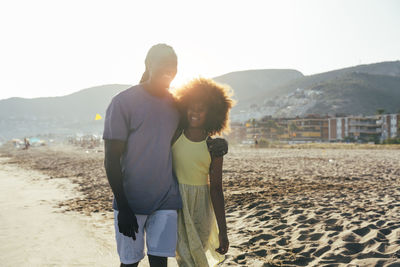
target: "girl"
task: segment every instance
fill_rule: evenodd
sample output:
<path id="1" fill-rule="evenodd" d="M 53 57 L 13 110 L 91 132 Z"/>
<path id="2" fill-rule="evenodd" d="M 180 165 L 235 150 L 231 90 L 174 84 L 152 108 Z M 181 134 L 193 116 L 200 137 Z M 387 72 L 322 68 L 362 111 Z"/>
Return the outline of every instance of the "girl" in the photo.
<path id="1" fill-rule="evenodd" d="M 177 131 L 172 147 L 174 171 L 178 179 L 180 192 L 182 199 L 183 207 L 178 213 L 178 232 L 177 259 L 179 266 L 209 266 L 210 263 L 207 258 L 213 258 L 216 263 L 222 262 L 229 247 L 225 215 L 222 185 L 222 171 L 223 157 L 211 156 L 207 146 L 207 140 L 213 135 L 222 133 L 228 130 L 229 109 L 234 105 L 229 93 L 230 88 L 220 85 L 209 79 L 200 78 L 192 81 L 176 92 L 177 104 L 181 114 L 181 130 Z"/>

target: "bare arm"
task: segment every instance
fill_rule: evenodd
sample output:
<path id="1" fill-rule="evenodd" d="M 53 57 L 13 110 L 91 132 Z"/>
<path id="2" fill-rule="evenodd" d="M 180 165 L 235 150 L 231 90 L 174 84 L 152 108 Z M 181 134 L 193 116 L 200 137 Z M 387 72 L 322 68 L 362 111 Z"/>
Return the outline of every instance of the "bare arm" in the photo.
<path id="1" fill-rule="evenodd" d="M 110 185 L 114 195 L 119 210 L 118 215 L 118 221 L 119 231 L 126 236 L 131 237 L 135 240 L 136 239 L 135 235 L 138 231 L 138 226 L 136 217 L 130 208 L 123 188 L 123 181 L 122 170 L 120 162 L 122 156 L 125 150 L 126 144 L 125 142 L 116 140 L 105 140 L 105 158 L 104 163 L 108 181 Z"/>
<path id="2" fill-rule="evenodd" d="M 125 209 L 129 206 L 123 189 L 123 185 L 122 170 L 120 160 L 125 150 L 125 146 L 126 146 L 125 142 L 116 140 L 105 140 L 105 158 L 104 163 L 108 181 L 110 185 L 117 202 L 118 209 Z"/>
<path id="3" fill-rule="evenodd" d="M 175 132 L 173 138 L 172 136 L 171 145 L 172 147 L 174 144 L 180 136 L 182 134 L 183 130 L 183 129 L 178 127 Z"/>
<path id="4" fill-rule="evenodd" d="M 227 233 L 226 219 L 225 214 L 224 199 L 222 187 L 222 173 L 223 157 L 214 157 L 212 161 L 210 168 L 210 191 L 211 199 L 215 214 L 219 230 L 219 238 L 220 246 L 216 251 L 221 254 L 225 254 L 228 250 L 229 244 Z"/>

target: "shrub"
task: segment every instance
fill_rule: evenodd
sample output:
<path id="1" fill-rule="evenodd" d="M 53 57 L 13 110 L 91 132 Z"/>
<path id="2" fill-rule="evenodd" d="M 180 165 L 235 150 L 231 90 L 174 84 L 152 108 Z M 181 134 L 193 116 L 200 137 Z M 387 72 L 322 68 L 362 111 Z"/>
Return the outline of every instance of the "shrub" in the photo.
<path id="1" fill-rule="evenodd" d="M 400 144 L 400 138 L 390 138 L 385 140 L 384 139 L 383 144 Z"/>

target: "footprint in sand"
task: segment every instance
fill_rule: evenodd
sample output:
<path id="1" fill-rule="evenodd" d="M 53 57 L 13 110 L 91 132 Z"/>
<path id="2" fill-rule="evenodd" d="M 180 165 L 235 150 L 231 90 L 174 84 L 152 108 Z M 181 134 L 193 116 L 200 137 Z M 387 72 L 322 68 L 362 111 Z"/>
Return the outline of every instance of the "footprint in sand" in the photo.
<path id="1" fill-rule="evenodd" d="M 379 252 L 384 253 L 385 253 L 388 246 L 388 244 L 382 243 L 382 245 L 381 243 L 377 249 Z"/>
<path id="2" fill-rule="evenodd" d="M 280 231 L 276 233 L 276 235 L 281 236 L 285 235 L 285 232 L 284 231 Z"/>
<path id="3" fill-rule="evenodd" d="M 288 244 L 288 240 L 286 238 L 282 238 L 275 243 L 279 244 L 277 245 L 284 246 Z"/>
<path id="4" fill-rule="evenodd" d="M 293 253 L 297 254 L 303 251 L 305 247 L 304 245 L 296 248 L 293 248 L 292 251 Z"/>
<path id="5" fill-rule="evenodd" d="M 295 209 L 297 210 L 293 210 L 292 213 L 293 214 L 301 214 L 305 211 L 303 210 Z"/>
<path id="6" fill-rule="evenodd" d="M 388 240 L 385 235 L 379 232 L 378 232 L 375 238 L 374 239 L 379 242 L 388 242 Z"/>
<path id="7" fill-rule="evenodd" d="M 303 215 L 301 215 L 297 217 L 296 221 L 298 222 L 302 222 L 306 220 L 307 218 L 307 216 Z"/>
<path id="8" fill-rule="evenodd" d="M 276 226 L 271 229 L 274 231 L 283 230 L 284 229 L 288 227 L 289 226 L 285 224 L 281 224 L 281 225 Z"/>
<path id="9" fill-rule="evenodd" d="M 274 236 L 269 234 L 261 234 L 259 235 L 254 237 L 249 240 L 249 243 L 254 243 L 260 240 L 265 240 L 267 241 L 274 238 Z"/>
<path id="10" fill-rule="evenodd" d="M 258 250 L 253 253 L 260 257 L 265 257 L 267 255 L 267 251 L 264 249 L 260 249 L 262 250 Z"/>
<path id="11" fill-rule="evenodd" d="M 378 229 L 378 227 L 374 224 L 369 224 L 367 227 L 371 229 Z"/>
<path id="12" fill-rule="evenodd" d="M 328 226 L 328 224 L 325 228 L 325 231 L 335 231 L 334 235 L 335 235 L 339 234 L 337 233 L 343 231 L 343 225 L 336 225 Z M 327 235 L 331 237 L 331 233 L 330 235 Z"/>
<path id="13" fill-rule="evenodd" d="M 289 209 L 283 208 L 285 209 L 281 209 L 278 211 L 282 214 L 283 214 L 287 213 Z"/>
<path id="14" fill-rule="evenodd" d="M 357 240 L 358 239 L 354 234 L 350 233 L 351 234 L 348 234 L 342 237 L 342 240 L 346 242 L 353 242 Z"/>
<path id="15" fill-rule="evenodd" d="M 235 262 L 242 265 L 246 265 L 246 260 L 245 262 L 246 254 L 241 254 L 239 255 L 233 259 Z"/>
<path id="16" fill-rule="evenodd" d="M 269 216 L 264 216 L 261 218 L 257 218 L 261 221 L 267 221 L 271 219 L 271 217 Z"/>
<path id="17" fill-rule="evenodd" d="M 392 230 L 400 228 L 400 223 L 390 222 L 391 223 L 387 223 L 387 226 Z"/>
<path id="18" fill-rule="evenodd" d="M 296 239 L 299 241 L 303 241 L 307 239 L 308 235 L 304 234 L 302 234 Z"/>
<path id="19" fill-rule="evenodd" d="M 380 229 L 379 232 L 385 235 L 388 235 L 393 231 L 389 228 L 385 228 L 387 229 Z"/>
<path id="20" fill-rule="evenodd" d="M 301 224 L 297 227 L 300 228 L 309 228 L 309 225 L 307 224 Z M 309 229 L 312 230 L 314 229 Z"/>
<path id="21" fill-rule="evenodd" d="M 329 220 L 325 220 L 324 223 L 327 224 L 331 225 L 336 223 L 338 220 L 339 219 L 327 219 Z"/>
<path id="22" fill-rule="evenodd" d="M 351 256 L 344 256 L 340 254 L 336 255 L 332 253 L 330 253 L 330 254 L 322 258 L 323 260 L 319 262 L 322 263 L 333 264 L 337 264 L 333 266 L 337 266 L 338 263 L 343 263 L 347 264 L 347 263 L 351 262 L 352 258 Z"/>
<path id="23" fill-rule="evenodd" d="M 384 223 L 385 225 L 385 221 L 383 220 L 378 220 L 380 221 L 376 222 L 376 226 L 381 227 Z"/>
<path id="24" fill-rule="evenodd" d="M 260 217 L 260 216 L 265 214 L 267 211 L 268 210 L 264 210 L 260 211 L 255 214 L 247 216 L 247 217 L 251 218 L 252 217 Z"/>
<path id="25" fill-rule="evenodd" d="M 369 233 L 370 232 L 370 228 L 367 226 L 365 227 L 354 230 L 353 229 L 353 233 L 357 234 L 357 235 L 362 237 Z"/>
<path id="26" fill-rule="evenodd" d="M 329 245 L 325 246 L 324 247 L 319 249 L 316 251 L 315 252 L 313 255 L 317 257 L 319 257 L 331 249 L 331 246 Z"/>
<path id="27" fill-rule="evenodd" d="M 311 218 L 307 220 L 303 223 L 311 224 L 312 225 L 317 223 L 320 222 L 320 221 L 314 218 Z"/>
<path id="28" fill-rule="evenodd" d="M 355 258 L 359 259 L 363 259 L 378 258 L 390 258 L 393 256 L 386 254 L 380 253 L 375 251 L 371 251 L 367 253 L 361 253 Z M 400 265 L 394 265 L 396 266 L 400 266 Z"/>
<path id="29" fill-rule="evenodd" d="M 343 252 L 346 255 L 353 255 L 359 253 L 363 251 L 365 247 L 365 244 L 357 243 L 347 243 L 343 246 L 347 249 Z"/>
<path id="30" fill-rule="evenodd" d="M 309 240 L 313 241 L 317 241 L 325 234 L 321 233 L 315 233 L 311 235 L 310 236 Z"/>

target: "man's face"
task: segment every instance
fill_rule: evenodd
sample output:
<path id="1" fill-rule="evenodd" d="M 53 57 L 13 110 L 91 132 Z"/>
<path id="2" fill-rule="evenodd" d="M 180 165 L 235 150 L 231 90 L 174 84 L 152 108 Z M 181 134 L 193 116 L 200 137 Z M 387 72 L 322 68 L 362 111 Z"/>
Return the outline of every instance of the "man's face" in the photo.
<path id="1" fill-rule="evenodd" d="M 169 88 L 170 84 L 175 77 L 177 73 L 177 64 L 176 60 L 167 60 L 156 63 L 151 66 L 150 67 L 150 80 L 155 84 L 160 87 L 165 88 Z"/>

